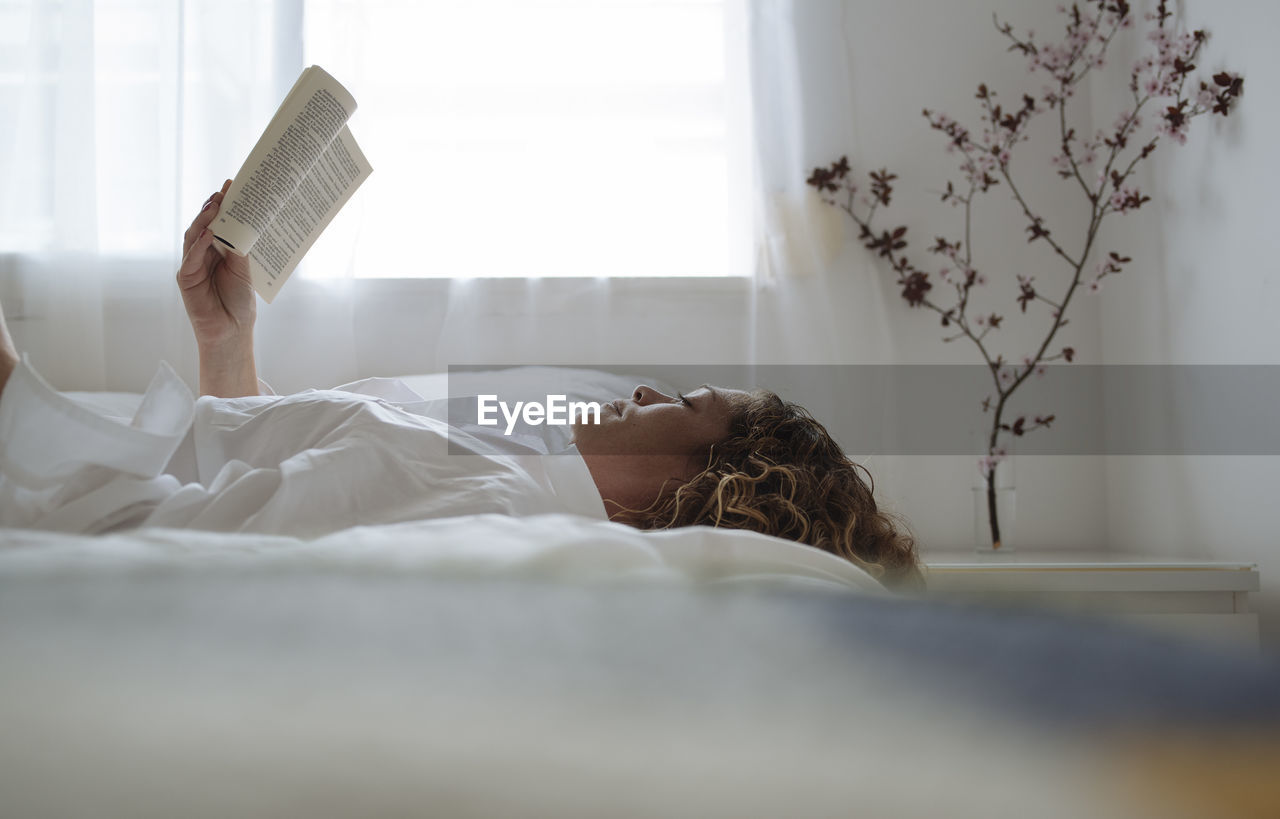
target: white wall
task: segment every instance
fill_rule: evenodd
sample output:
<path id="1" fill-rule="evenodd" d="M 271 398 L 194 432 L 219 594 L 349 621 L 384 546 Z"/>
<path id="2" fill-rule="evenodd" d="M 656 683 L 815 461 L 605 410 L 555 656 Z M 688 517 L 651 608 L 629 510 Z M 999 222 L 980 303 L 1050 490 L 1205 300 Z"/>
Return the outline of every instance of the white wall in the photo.
<path id="1" fill-rule="evenodd" d="M 1143 185 L 1154 201 L 1126 221 L 1113 222 L 1106 239 L 1136 258 L 1122 278 L 1109 281 L 1101 297 L 1075 304 L 1069 340 L 1090 364 L 1280 364 L 1280 324 L 1273 316 L 1280 292 L 1280 256 L 1274 251 L 1280 162 L 1274 148 L 1280 117 L 1267 92 L 1280 82 L 1280 59 L 1270 39 L 1280 28 L 1280 6 L 1243 1 L 1188 0 L 1181 6 L 1189 28 L 1209 28 L 1212 37 L 1200 65 L 1207 72 L 1228 68 L 1246 76 L 1246 95 L 1232 119 L 1197 120 L 1187 146 L 1164 145 L 1147 168 Z M 1273 497 L 1280 486 L 1280 457 L 1064 457 L 1019 459 L 1019 547 L 1102 547 L 1117 551 L 1255 561 L 1261 567 L 1263 592 L 1254 596 L 1267 646 L 1280 649 L 1280 512 Z M 957 116 L 970 112 L 975 82 L 1017 88 L 1026 76 L 1019 61 L 1006 55 L 990 24 L 990 13 L 1043 35 L 1059 30 L 1053 3 L 847 0 L 858 143 L 850 156 L 858 168 L 889 166 L 901 175 L 892 223 L 906 223 L 933 222 L 946 231 L 946 209 L 920 200 L 949 167 L 919 109 L 940 107 Z M 967 498 L 955 490 L 968 465 L 937 458 L 880 458 L 886 498 L 909 515 L 927 551 L 968 544 L 954 523 L 968 514 Z M 906 362 L 972 361 L 971 351 L 945 348 L 899 300 L 887 311 L 894 360 Z M 1080 102 L 1099 124 L 1112 123 L 1126 90 L 1113 73 L 1099 76 Z M 992 250 L 1009 273 L 1033 271 L 1045 282 L 1054 266 L 1017 239 Z M 1049 182 L 1028 189 L 1055 217 L 1069 218 L 1075 192 Z M 979 222 L 983 251 L 1004 232 L 1022 233 L 1016 213 L 996 210 Z M 1111 70 L 1126 65 L 1144 44 L 1132 37 L 1112 51 Z M 846 275 L 869 275 L 864 259 L 844 258 Z M 1260 413 L 1276 414 L 1276 407 L 1258 407 Z M 1049 142 L 1036 161 L 1048 160 Z"/>
<path id="2" fill-rule="evenodd" d="M 1183 6 L 1189 28 L 1206 28 L 1212 35 L 1199 66 L 1209 72 L 1227 68 L 1245 75 L 1245 94 L 1232 117 L 1196 121 L 1186 145 L 1162 147 L 1145 178 L 1154 199 L 1123 238 L 1136 260 L 1128 286 L 1112 288 L 1103 301 L 1102 330 L 1104 356 L 1108 363 L 1179 364 L 1280 364 L 1280 326 L 1274 315 L 1280 299 L 1280 263 L 1275 250 L 1276 188 L 1280 167 L 1275 148 L 1280 123 L 1273 92 L 1280 80 L 1280 58 L 1271 40 L 1280 28 L 1280 6 L 1243 0 L 1187 0 Z M 1156 554 L 1188 555 L 1257 561 L 1262 571 L 1263 594 L 1257 600 L 1267 644 L 1280 649 L 1280 508 L 1274 498 L 1280 483 L 1280 457 L 1190 457 L 1110 458 L 1107 467 L 1107 534 L 1112 547 Z M 1258 407 L 1258 412 L 1275 417 L 1277 407 Z"/>

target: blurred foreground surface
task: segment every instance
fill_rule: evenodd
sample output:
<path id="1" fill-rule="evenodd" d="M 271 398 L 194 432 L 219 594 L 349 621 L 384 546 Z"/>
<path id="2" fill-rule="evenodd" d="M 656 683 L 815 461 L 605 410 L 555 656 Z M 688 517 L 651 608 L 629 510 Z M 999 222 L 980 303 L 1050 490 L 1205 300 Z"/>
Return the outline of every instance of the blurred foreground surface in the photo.
<path id="1" fill-rule="evenodd" d="M 785 587 L 721 588 L 669 582 L 578 583 L 526 578 L 454 578 L 385 569 L 244 566 L 0 573 L 0 812 L 7 816 L 159 817 L 408 815 L 643 816 L 776 816 L 780 815 L 1126 817 L 1269 816 L 1280 798 L 1272 773 L 1280 768 L 1280 667 L 1255 657 L 1215 654 L 1165 638 L 1081 619 Z"/>

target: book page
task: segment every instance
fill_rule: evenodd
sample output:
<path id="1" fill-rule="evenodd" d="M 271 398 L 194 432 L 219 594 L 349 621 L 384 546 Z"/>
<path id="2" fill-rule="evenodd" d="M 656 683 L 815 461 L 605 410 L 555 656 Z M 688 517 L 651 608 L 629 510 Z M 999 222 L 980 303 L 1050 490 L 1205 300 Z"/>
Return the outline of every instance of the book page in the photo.
<path id="1" fill-rule="evenodd" d="M 213 234 L 224 246 L 241 255 L 247 255 L 262 232 L 268 227 L 356 108 L 355 100 L 334 78 L 317 65 L 303 71 L 236 176 L 225 197 L 218 216 L 211 227 Z"/>
<path id="2" fill-rule="evenodd" d="M 336 139 L 329 145 L 281 208 L 275 219 L 261 231 L 249 254 L 252 283 L 259 294 L 269 303 L 331 220 L 373 170 L 348 129 L 343 126 Z"/>

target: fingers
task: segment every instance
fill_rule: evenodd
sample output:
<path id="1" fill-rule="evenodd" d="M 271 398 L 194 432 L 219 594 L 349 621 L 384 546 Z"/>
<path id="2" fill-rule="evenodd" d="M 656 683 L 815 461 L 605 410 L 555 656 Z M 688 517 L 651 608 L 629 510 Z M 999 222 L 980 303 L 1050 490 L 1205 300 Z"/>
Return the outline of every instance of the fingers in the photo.
<path id="1" fill-rule="evenodd" d="M 227 269 L 237 278 L 250 285 L 252 281 L 251 277 L 250 268 L 249 257 L 240 255 L 233 251 L 221 252 L 222 259 Z M 222 248 L 215 244 L 215 249 L 222 251 Z"/>
<path id="2" fill-rule="evenodd" d="M 207 275 L 206 254 L 213 240 L 212 232 L 205 228 L 195 236 L 187 249 L 177 274 L 177 280 L 181 289 L 187 289 L 201 283 Z"/>
<path id="3" fill-rule="evenodd" d="M 188 227 L 183 236 L 183 247 L 184 255 L 192 243 L 204 228 L 208 226 L 216 212 L 217 192 L 205 200 L 200 211 Z"/>
<path id="4" fill-rule="evenodd" d="M 205 202 L 202 208 L 184 234 L 184 253 L 190 248 L 192 243 L 199 234 L 211 224 L 216 217 L 223 198 L 223 192 L 219 191 L 211 195 Z"/>

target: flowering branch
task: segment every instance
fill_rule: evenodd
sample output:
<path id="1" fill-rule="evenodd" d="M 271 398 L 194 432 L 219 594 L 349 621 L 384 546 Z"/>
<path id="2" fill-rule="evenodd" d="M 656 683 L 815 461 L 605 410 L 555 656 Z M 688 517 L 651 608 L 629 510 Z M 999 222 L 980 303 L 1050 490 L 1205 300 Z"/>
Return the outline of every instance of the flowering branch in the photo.
<path id="1" fill-rule="evenodd" d="M 1155 50 L 1133 64 L 1128 83 L 1132 100 L 1109 130 L 1100 129 L 1087 140 L 1070 127 L 1066 109 L 1078 85 L 1093 71 L 1106 66 L 1106 53 L 1120 31 L 1133 28 L 1133 11 L 1126 0 L 1090 0 L 1057 9 L 1066 18 L 1064 39 L 1053 42 L 1038 41 L 1031 30 L 1022 35 L 993 16 L 996 29 L 1026 61 L 1029 72 L 1049 75 L 1039 96 L 1024 94 L 1017 105 L 1006 109 L 986 83 L 979 84 L 975 96 L 980 106 L 981 133 L 976 139 L 967 127 L 941 112 L 922 111 L 931 128 L 946 136 L 946 151 L 961 154 L 962 187 L 949 180 L 940 199 L 964 210 L 964 240 L 937 237 L 928 251 L 943 258 L 929 271 L 908 258 L 907 226 L 878 230 L 874 225 L 878 209 L 890 207 L 896 175 L 885 169 L 868 173 L 868 191 L 860 196 L 846 157 L 814 170 L 806 182 L 858 224 L 860 241 L 888 263 L 908 305 L 937 312 L 943 328 L 954 328 L 942 341 L 970 340 L 992 374 L 994 392 L 983 401 L 982 410 L 993 413 L 987 452 L 978 465 L 986 483 L 993 548 L 1002 545 L 995 503 L 995 468 L 1006 453 L 1002 435 L 1020 436 L 1053 423 L 1053 414 L 1005 420 L 1006 402 L 1031 375 L 1044 375 L 1048 362 L 1074 359 L 1072 346 L 1053 351 L 1054 338 L 1068 323 L 1066 312 L 1080 287 L 1097 294 L 1105 278 L 1121 273 L 1132 258 L 1112 249 L 1089 269 L 1103 221 L 1112 214 L 1134 212 L 1151 200 L 1130 180 L 1140 163 L 1149 158 L 1165 139 L 1184 145 L 1191 120 L 1206 114 L 1230 115 L 1243 91 L 1243 78 L 1226 70 L 1197 81 L 1194 97 L 1185 92 L 1208 35 L 1202 30 L 1180 32 L 1164 0 L 1144 19 L 1155 26 L 1147 36 Z M 971 235 L 973 209 L 980 195 L 1005 184 L 1026 220 L 1027 242 L 1043 241 L 1066 265 L 1065 287 L 1055 299 L 1038 291 L 1035 276 L 1017 275 L 1017 303 L 1022 314 L 1036 301 L 1049 306 L 1050 325 L 1036 350 L 1013 365 L 988 348 L 988 334 L 1001 328 L 1004 317 L 996 313 L 970 314 L 973 289 L 987 285 L 987 277 L 974 266 Z M 1083 235 L 1072 242 L 1058 237 L 1016 184 L 1010 162 L 1017 147 L 1029 140 L 1028 126 L 1037 116 L 1057 108 L 1057 151 L 1050 161 L 1058 177 L 1074 181 L 1086 200 L 1088 219 Z M 1153 128 L 1141 139 L 1144 108 L 1161 106 Z M 1092 181 L 1087 177 L 1090 168 L 1098 168 Z"/>

